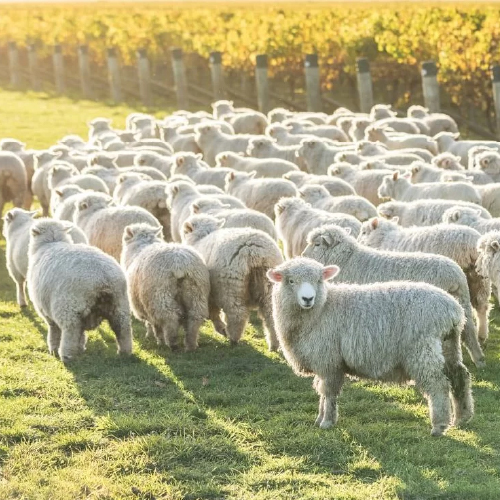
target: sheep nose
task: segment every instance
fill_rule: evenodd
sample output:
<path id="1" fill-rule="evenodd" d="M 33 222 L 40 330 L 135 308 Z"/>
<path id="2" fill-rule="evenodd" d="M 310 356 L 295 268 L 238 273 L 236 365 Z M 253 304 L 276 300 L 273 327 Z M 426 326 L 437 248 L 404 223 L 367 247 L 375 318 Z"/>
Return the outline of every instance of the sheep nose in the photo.
<path id="1" fill-rule="evenodd" d="M 312 301 L 314 297 L 303 297 L 305 296 L 301 297 L 305 304 L 307 305 L 312 302 Z"/>

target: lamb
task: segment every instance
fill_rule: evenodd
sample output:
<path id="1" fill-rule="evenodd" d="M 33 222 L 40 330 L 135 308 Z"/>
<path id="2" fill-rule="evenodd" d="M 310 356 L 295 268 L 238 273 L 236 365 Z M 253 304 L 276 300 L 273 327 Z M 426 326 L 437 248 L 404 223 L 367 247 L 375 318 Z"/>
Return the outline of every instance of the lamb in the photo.
<path id="1" fill-rule="evenodd" d="M 461 181 L 465 181 L 466 179 L 465 171 L 458 171 L 444 170 L 421 162 L 417 162 L 409 166 L 411 169 L 411 179 L 414 184 L 425 183 L 442 182 Z"/>
<path id="2" fill-rule="evenodd" d="M 138 154 L 134 159 L 134 164 L 140 167 L 147 166 L 152 167 L 158 170 L 164 174 L 167 179 L 171 176 L 171 171 L 174 161 L 173 157 L 167 157 L 160 155 L 156 153 L 146 151 Z"/>
<path id="3" fill-rule="evenodd" d="M 438 155 L 437 143 L 428 136 L 426 135 L 416 134 L 401 136 L 400 137 L 387 135 L 384 129 L 372 124 L 366 129 L 365 138 L 373 142 L 381 141 L 389 150 L 397 150 L 407 148 L 419 148 L 427 150 L 434 155 Z"/>
<path id="4" fill-rule="evenodd" d="M 101 178 L 88 174 L 81 174 L 76 168 L 69 164 L 64 162 L 55 162 L 48 171 L 47 178 L 48 186 L 51 191 L 55 188 L 67 184 L 71 184 L 80 186 L 83 189 L 91 190 L 108 194 L 110 193 L 107 186 Z"/>
<path id="5" fill-rule="evenodd" d="M 416 251 L 433 253 L 446 256 L 455 261 L 465 272 L 468 283 L 472 306 L 476 311 L 478 319 L 478 334 L 480 341 L 486 341 L 488 334 L 489 299 L 491 292 L 490 282 L 476 273 L 476 262 L 478 258 L 477 245 L 480 234 L 470 227 L 443 224 L 439 224 L 432 227 L 418 227 L 402 228 L 394 221 L 375 218 L 363 223 L 359 237 L 360 243 L 383 250 L 388 250 L 412 252 Z M 468 339 L 467 344 L 472 353 L 472 334 L 466 335 Z M 478 359 L 473 357 L 473 361 L 477 364 Z"/>
<path id="6" fill-rule="evenodd" d="M 302 158 L 307 172 L 318 175 L 322 175 L 326 174 L 328 168 L 335 160 L 336 155 L 339 153 L 343 154 L 354 147 L 348 143 L 343 143 L 339 146 L 332 146 L 318 139 L 319 140 L 303 140 L 296 154 L 301 158 Z"/>
<path id="7" fill-rule="evenodd" d="M 299 145 L 303 139 L 314 139 L 315 136 L 311 135 L 303 134 L 291 134 L 291 127 L 287 127 L 280 123 L 274 123 L 266 127 L 265 134 L 270 137 L 277 141 L 278 145 L 284 146 L 288 146 Z"/>
<path id="8" fill-rule="evenodd" d="M 250 157 L 261 159 L 281 159 L 295 164 L 300 168 L 302 164 L 302 160 L 295 155 L 299 148 L 300 147 L 296 146 L 283 147 L 278 145 L 272 139 L 265 137 L 255 137 L 257 138 L 250 139 L 246 153 Z"/>
<path id="9" fill-rule="evenodd" d="M 280 177 L 290 172 L 300 172 L 296 164 L 285 160 L 271 158 L 265 159 L 246 157 L 240 153 L 228 152 L 219 153 L 216 157 L 216 166 L 246 172 L 256 171 L 256 178 L 265 177 Z"/>
<path id="10" fill-rule="evenodd" d="M 116 186 L 113 192 L 113 198 L 117 204 L 125 204 L 122 200 L 137 184 L 143 181 L 148 180 L 148 178 L 140 174 L 132 173 L 125 174 L 119 175 L 116 182 Z"/>
<path id="11" fill-rule="evenodd" d="M 484 219 L 481 215 L 481 210 L 455 206 L 445 211 L 442 219 L 444 223 L 449 223 L 468 226 L 476 230 L 481 234 L 484 234 L 491 231 L 496 231 L 500 230 L 500 218 Z"/>
<path id="12" fill-rule="evenodd" d="M 177 153 L 175 156 L 174 165 L 172 171 L 173 175 L 179 174 L 188 176 L 190 178 L 197 184 L 211 184 L 224 189 L 225 183 L 225 179 L 228 173 L 232 172 L 233 170 L 229 168 L 219 167 L 214 167 L 210 168 L 202 159 L 202 154 L 196 155 L 192 153 Z"/>
<path id="13" fill-rule="evenodd" d="M 486 146 L 500 151 L 500 143 L 493 141 L 487 141 L 465 140 L 458 141 L 459 133 L 439 132 L 434 138 L 438 144 L 438 148 L 441 153 L 448 152 L 460 157 L 462 165 L 467 166 L 468 164 L 468 154 L 470 149 L 476 146 Z"/>
<path id="14" fill-rule="evenodd" d="M 164 343 L 173 350 L 177 348 L 179 327 L 181 324 L 185 332 L 185 351 L 194 351 L 198 346 L 199 329 L 208 315 L 208 299 L 210 292 L 210 278 L 208 270 L 201 256 L 194 250 L 186 245 L 164 243 L 161 229 L 144 224 L 133 224 L 126 227 L 123 237 L 123 251 L 121 257 L 121 264 L 127 279 L 129 300 L 134 316 L 146 324 L 148 336 L 153 333 L 159 345 Z"/>
<path id="15" fill-rule="evenodd" d="M 178 132 L 177 127 L 173 126 L 163 126 L 159 128 L 162 140 L 166 141 L 171 145 L 174 152 L 192 152 L 196 154 L 200 153 L 201 150 L 196 141 L 196 137 L 194 133 L 190 134 L 182 134 Z"/>
<path id="16" fill-rule="evenodd" d="M 387 175 L 391 175 L 392 171 L 387 169 L 373 170 L 359 170 L 349 164 L 333 164 L 328 170 L 328 174 L 334 178 L 338 177 L 352 185 L 358 195 L 362 196 L 375 206 L 379 205 L 382 201 L 378 194 L 378 189 Z"/>
<path id="17" fill-rule="evenodd" d="M 246 112 L 236 113 L 231 116 L 226 116 L 223 118 L 232 125 L 235 134 L 246 134 L 263 135 L 268 124 L 267 117 L 263 114 L 256 111 L 250 110 Z"/>
<path id="18" fill-rule="evenodd" d="M 262 231 L 250 228 L 234 228 L 228 229 L 220 228 L 221 221 L 209 215 L 193 215 L 184 223 L 182 236 L 183 242 L 193 246 L 205 259 L 210 275 L 209 315 L 217 331 L 228 338 L 233 346 L 237 344 L 241 338 L 248 320 L 250 309 L 256 308 L 263 320 L 266 338 L 269 350 L 274 351 L 279 349 L 272 317 L 271 294 L 271 287 L 266 278 L 266 270 L 279 264 L 283 261 L 280 250 L 274 240 Z M 227 327 L 220 318 L 221 309 L 226 315 Z"/>
<path id="19" fill-rule="evenodd" d="M 318 184 L 324 186 L 332 196 L 340 196 L 355 195 L 356 191 L 349 183 L 342 179 L 333 178 L 327 175 L 319 176 L 300 171 L 296 171 L 294 172 L 290 172 L 284 175 L 283 178 L 292 182 L 299 188 L 309 184 Z"/>
<path id="20" fill-rule="evenodd" d="M 493 292 L 499 301 L 500 279 L 500 231 L 491 231 L 481 237 L 478 242 L 478 259 L 476 263 L 477 273 L 490 279 Z"/>
<path id="21" fill-rule="evenodd" d="M 100 117 L 94 119 L 88 123 L 89 129 L 89 133 L 88 135 L 90 144 L 96 144 L 99 139 L 104 136 L 110 133 L 114 133 L 111 127 L 112 120 L 105 118 Z"/>
<path id="22" fill-rule="evenodd" d="M 335 155 L 333 163 L 338 163 L 347 162 L 354 165 L 358 165 L 366 161 L 382 161 L 389 165 L 402 166 L 409 165 L 416 161 L 421 161 L 421 157 L 412 153 L 389 152 L 383 155 L 373 156 L 362 156 L 354 152 L 350 152 L 340 152 L 336 155 Z"/>
<path id="23" fill-rule="evenodd" d="M 197 199 L 207 194 L 201 192 L 201 190 L 194 185 L 184 181 L 171 182 L 166 191 L 167 197 L 167 206 L 171 214 L 170 221 L 171 234 L 174 242 L 181 242 L 182 225 L 190 215 L 190 207 Z M 233 196 L 227 195 L 211 195 L 233 208 L 245 208 L 245 204 Z"/>
<path id="24" fill-rule="evenodd" d="M 411 184 L 409 180 L 412 174 L 406 174 L 400 176 L 398 170 L 389 176 L 386 176 L 378 190 L 378 194 L 380 198 L 388 198 L 400 201 L 413 201 L 421 199 L 437 199 L 466 201 L 473 203 L 481 204 L 481 196 L 477 190 L 470 184 L 466 182 L 439 182 L 415 184 Z"/>
<path id="25" fill-rule="evenodd" d="M 7 269 L 10 276 L 16 285 L 17 303 L 22 308 L 27 306 L 25 291 L 26 279 L 28 267 L 28 246 L 30 233 L 30 229 L 36 221 L 33 217 L 39 213 L 36 211 L 27 211 L 19 208 L 15 208 L 5 213 L 3 232 L 6 242 L 6 259 Z M 68 233 L 74 243 L 87 243 L 87 239 L 80 229 L 73 225 Z"/>
<path id="26" fill-rule="evenodd" d="M 327 284 L 339 271 L 338 266 L 326 266 L 308 258 L 297 258 L 269 271 L 267 275 L 273 283 L 273 314 L 278 338 L 285 358 L 299 376 L 314 376 L 314 386 L 320 397 L 319 412 L 316 422 L 323 430 L 332 427 L 338 420 L 337 401 L 345 374 L 385 381 L 400 382 L 414 380 L 418 388 L 428 397 L 433 436 L 441 436 L 450 425 L 450 391 L 453 408 L 453 424 L 460 425 L 470 420 L 474 414 L 470 375 L 463 363 L 460 345 L 460 334 L 465 320 L 463 310 L 454 298 L 438 288 L 424 283 L 391 282 L 362 285 Z"/>
<path id="27" fill-rule="evenodd" d="M 289 259 L 295 256 L 300 256 L 307 244 L 307 236 L 312 229 L 327 224 L 333 224 L 345 228 L 349 228 L 353 235 L 358 235 L 362 224 L 355 218 L 346 214 L 336 214 L 313 208 L 308 204 L 299 198 L 283 198 L 275 205 L 276 223 L 276 229 L 278 236 L 282 243 L 285 257 Z"/>
<path id="28" fill-rule="evenodd" d="M 220 201 L 219 199 L 211 197 L 199 197 L 191 206 L 191 215 L 202 214 L 206 214 L 211 215 L 219 219 L 224 220 L 224 228 L 240 228 L 249 227 L 263 231 L 276 240 L 276 231 L 272 220 L 263 213 L 248 208 L 242 209 L 234 209 Z"/>
<path id="29" fill-rule="evenodd" d="M 359 155 L 364 156 L 381 156 L 388 155 L 392 154 L 385 144 L 379 142 L 375 143 L 363 140 L 358 142 L 357 145 L 356 151 Z M 434 156 L 431 152 L 426 149 L 414 148 L 403 148 L 398 150 L 398 154 L 410 154 L 415 155 L 420 157 L 420 159 L 426 162 L 431 162 Z"/>
<path id="30" fill-rule="evenodd" d="M 482 207 L 489 212 L 492 216 L 496 217 L 500 217 L 500 183 L 490 183 L 492 184 L 479 185 L 475 186 L 478 192 L 480 193 L 482 201 L 481 202 Z"/>
<path id="31" fill-rule="evenodd" d="M 287 197 L 296 196 L 298 192 L 294 184 L 284 179 L 255 179 L 255 173 L 231 172 L 226 177 L 226 192 L 240 199 L 249 208 L 260 211 L 274 221 L 274 206 L 280 198 Z"/>
<path id="32" fill-rule="evenodd" d="M 74 217 L 74 222 L 81 228 L 88 238 L 89 244 L 99 248 L 119 261 L 122 249 L 122 238 L 125 227 L 134 223 L 145 223 L 159 228 L 160 224 L 157 219 L 143 208 L 126 206 L 119 207 L 111 206 L 113 202 L 112 198 L 102 193 L 91 193 L 82 196 L 79 200 Z"/>
<path id="33" fill-rule="evenodd" d="M 23 207 L 28 192 L 27 175 L 25 165 L 17 155 L 8 151 L 0 151 L 0 216 L 3 212 L 5 203 L 12 202 L 15 207 Z"/>
<path id="34" fill-rule="evenodd" d="M 292 134 L 306 134 L 334 141 L 343 142 L 349 142 L 350 140 L 348 136 L 340 127 L 332 125 L 316 125 L 309 123 L 300 122 L 300 121 L 287 120 L 283 124 L 290 126 Z"/>
<path id="35" fill-rule="evenodd" d="M 382 217 L 390 219 L 394 217 L 398 217 L 398 222 L 402 227 L 421 226 L 431 226 L 441 223 L 444 212 L 449 209 L 457 206 L 470 208 L 481 211 L 481 216 L 487 219 L 491 219 L 490 213 L 485 209 L 475 204 L 466 202 L 442 200 L 419 200 L 411 202 L 406 202 L 392 201 L 381 204 L 378 208 L 378 214 Z"/>
<path id="36" fill-rule="evenodd" d="M 376 207 L 363 197 L 355 195 L 332 197 L 326 188 L 320 185 L 311 184 L 302 187 L 299 191 L 300 196 L 306 203 L 310 203 L 313 207 L 333 213 L 345 213 L 353 216 L 362 222 L 368 219 L 376 216 L 377 212 Z"/>
<path id="37" fill-rule="evenodd" d="M 346 117 L 341 119 L 346 122 L 346 128 L 348 125 L 348 134 L 351 139 L 357 142 L 363 140 L 365 136 L 365 131 L 368 126 L 372 123 L 372 120 L 368 118 L 364 118 L 352 119 Z M 341 120 L 339 121 L 338 125 L 341 125 Z"/>
<path id="38" fill-rule="evenodd" d="M 64 362 L 68 362 L 77 354 L 85 349 L 86 341 L 85 331 L 97 328 L 104 318 L 115 333 L 119 354 L 130 354 L 132 350 L 132 336 L 126 279 L 120 267 L 113 259 L 97 249 L 87 245 L 73 244 L 67 232 L 72 227 L 64 222 L 45 219 L 35 222 L 31 228 L 29 246 L 29 262 L 27 280 L 29 294 L 37 312 L 45 320 L 49 329 L 47 339 L 49 352 L 53 353 L 58 352 L 60 359 Z"/>
<path id="39" fill-rule="evenodd" d="M 475 163 L 475 168 L 483 172 L 491 178 L 495 182 L 500 182 L 500 153 L 491 151 L 484 151 L 477 154 L 474 159 Z"/>
<path id="40" fill-rule="evenodd" d="M 458 301 L 465 311 L 466 322 L 463 334 L 466 344 L 470 346 L 471 358 L 482 364 L 484 357 L 477 340 L 467 279 L 464 273 L 454 261 L 447 257 L 419 252 L 412 253 L 376 250 L 361 244 L 349 234 L 350 230 L 331 225 L 325 225 L 310 232 L 307 239 L 308 244 L 302 255 L 316 260 L 325 265 L 337 263 L 341 269 L 339 277 L 343 283 L 351 283 L 364 284 L 397 280 L 420 281 L 433 285 L 446 291 Z"/>
<path id="41" fill-rule="evenodd" d="M 394 131 L 407 134 L 419 134 L 421 130 L 419 126 L 415 122 L 413 119 L 404 118 L 388 117 L 376 121 L 373 124 L 378 127 L 388 127 L 393 129 Z"/>
<path id="42" fill-rule="evenodd" d="M 381 120 L 382 119 L 396 117 L 397 113 L 392 110 L 392 105 L 382 104 L 376 104 L 371 107 L 369 118 L 373 121 Z"/>
<path id="43" fill-rule="evenodd" d="M 407 113 L 408 117 L 421 119 L 429 126 L 429 135 L 433 137 L 440 132 L 447 132 L 458 133 L 458 127 L 454 119 L 448 115 L 441 113 L 429 113 L 428 109 L 417 105 L 409 106 Z"/>

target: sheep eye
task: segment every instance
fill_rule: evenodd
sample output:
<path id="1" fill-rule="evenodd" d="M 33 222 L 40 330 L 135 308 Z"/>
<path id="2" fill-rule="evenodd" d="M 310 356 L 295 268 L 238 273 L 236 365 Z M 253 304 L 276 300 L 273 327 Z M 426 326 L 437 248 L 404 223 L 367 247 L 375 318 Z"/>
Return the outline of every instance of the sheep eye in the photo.
<path id="1" fill-rule="evenodd" d="M 315 245 L 317 247 L 321 246 L 321 242 L 316 242 Z"/>
<path id="2" fill-rule="evenodd" d="M 296 282 L 291 278 L 289 278 L 288 282 L 291 286 L 292 285 Z"/>

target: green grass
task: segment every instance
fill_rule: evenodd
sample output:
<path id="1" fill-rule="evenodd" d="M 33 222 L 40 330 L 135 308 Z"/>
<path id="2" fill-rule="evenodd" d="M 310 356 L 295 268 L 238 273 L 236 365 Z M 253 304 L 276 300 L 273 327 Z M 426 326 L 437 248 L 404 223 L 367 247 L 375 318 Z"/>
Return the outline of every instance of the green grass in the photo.
<path id="1" fill-rule="evenodd" d="M 5 270 L 5 244 L 1 241 L 0 250 L 0 499 L 9 499 L 327 499 L 499 499 L 500 490 L 500 314 L 495 309 L 487 351 L 488 368 L 479 372 L 472 368 L 477 415 L 465 429 L 451 429 L 446 437 L 437 439 L 430 437 L 430 424 L 424 399 L 412 388 L 361 382 L 347 383 L 340 398 L 340 418 L 337 428 L 323 432 L 313 426 L 318 402 L 309 379 L 298 378 L 278 355 L 268 353 L 258 324 L 248 327 L 241 345 L 233 349 L 206 324 L 196 354 L 171 353 L 144 339 L 144 329 L 135 323 L 135 354 L 130 360 L 116 357 L 112 334 L 106 325 L 90 334 L 87 353 L 67 367 L 46 352 L 46 326 L 31 308 L 21 313 L 15 303 L 14 287 Z M 86 133 L 85 121 L 97 115 L 112 116 L 120 127 L 129 109 L 37 95 L 0 91 L 0 135 L 21 138 L 31 147 L 47 146 L 65 133 Z"/>

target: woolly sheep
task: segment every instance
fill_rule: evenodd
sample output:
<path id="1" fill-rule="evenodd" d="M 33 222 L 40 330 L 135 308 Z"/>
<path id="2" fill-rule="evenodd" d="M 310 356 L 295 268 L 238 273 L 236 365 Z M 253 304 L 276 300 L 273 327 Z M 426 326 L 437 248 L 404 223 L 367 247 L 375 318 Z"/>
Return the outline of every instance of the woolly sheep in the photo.
<path id="1" fill-rule="evenodd" d="M 273 123 L 266 128 L 265 134 L 275 140 L 279 146 L 288 146 L 299 145 L 303 139 L 314 139 L 315 136 L 311 135 L 303 134 L 291 134 L 291 127 L 287 127 L 280 123 Z"/>
<path id="2" fill-rule="evenodd" d="M 141 167 L 146 166 L 155 168 L 161 172 L 165 175 L 167 179 L 171 176 L 171 171 L 174 161 L 173 157 L 167 157 L 151 152 L 142 152 L 137 155 L 134 159 L 134 164 Z"/>
<path id="3" fill-rule="evenodd" d="M 209 167 L 202 159 L 202 154 L 196 155 L 192 153 L 176 153 L 174 164 L 172 171 L 173 175 L 179 174 L 188 176 L 190 178 L 197 184 L 212 184 L 223 189 L 225 185 L 225 179 L 228 173 L 232 172 L 233 169 L 221 167 Z"/>
<path id="4" fill-rule="evenodd" d="M 413 201 L 421 199 L 437 199 L 466 201 L 473 203 L 481 204 L 481 196 L 477 190 L 470 184 L 465 182 L 437 182 L 429 183 L 411 184 L 409 178 L 412 174 L 404 174 L 400 176 L 398 170 L 391 175 L 385 177 L 378 190 L 378 194 L 380 198 L 388 198 L 400 201 Z"/>
<path id="5" fill-rule="evenodd" d="M 196 141 L 194 133 L 190 134 L 180 134 L 175 126 L 163 126 L 159 128 L 162 140 L 166 141 L 171 145 L 174 152 L 192 152 L 196 154 L 202 152 Z"/>
<path id="6" fill-rule="evenodd" d="M 471 228 L 463 226 L 440 224 L 430 227 L 418 227 L 402 228 L 393 221 L 375 218 L 363 223 L 358 239 L 361 243 L 371 247 L 386 250 L 413 252 L 425 252 L 443 255 L 452 259 L 464 270 L 468 283 L 472 306 L 476 310 L 478 321 L 478 336 L 482 341 L 486 340 L 488 333 L 489 300 L 491 291 L 489 281 L 478 275 L 475 268 L 478 255 L 476 246 L 480 236 L 478 232 Z M 478 352 L 473 340 L 478 338 L 470 331 L 466 335 L 466 342 L 474 362 L 481 361 L 473 355 L 474 348 Z"/>
<path id="7" fill-rule="evenodd" d="M 407 134 L 420 134 L 420 129 L 413 119 L 405 118 L 389 117 L 378 120 L 373 123 L 376 127 L 388 127 L 393 129 L 394 131 Z"/>
<path id="8" fill-rule="evenodd" d="M 478 169 L 486 174 L 495 182 L 500 181 L 500 153 L 496 152 L 488 151 L 484 151 L 477 154 L 474 159 L 475 163 L 475 168 Z"/>
<path id="9" fill-rule="evenodd" d="M 294 184 L 284 179 L 275 179 L 265 178 L 255 179 L 255 173 L 235 172 L 231 172 L 226 177 L 226 184 L 225 189 L 227 193 L 236 197 L 242 201 L 247 207 L 261 212 L 268 216 L 270 219 L 274 220 L 274 206 L 280 198 L 285 197 L 296 196 L 298 192 Z"/>
<path id="10" fill-rule="evenodd" d="M 319 140 L 303 140 L 296 154 L 303 160 L 307 172 L 318 175 L 326 174 L 328 168 L 335 160 L 337 154 L 343 154 L 353 148 L 349 143 L 342 143 L 338 146 L 332 146 L 318 139 Z"/>
<path id="11" fill-rule="evenodd" d="M 350 229 L 353 235 L 358 235 L 362 224 L 355 217 L 345 214 L 335 214 L 314 208 L 299 198 L 283 198 L 275 205 L 276 225 L 276 229 L 278 236 L 282 243 L 285 257 L 289 259 L 295 256 L 300 256 L 307 244 L 307 236 L 312 229 L 327 224 L 333 224 Z"/>
<path id="12" fill-rule="evenodd" d="M 249 172 L 256 171 L 256 178 L 263 177 L 281 177 L 285 174 L 291 172 L 299 172 L 299 168 L 294 163 L 284 160 L 272 158 L 265 159 L 246 157 L 240 153 L 228 152 L 219 153 L 216 157 L 216 167 L 223 167 L 239 171 Z"/>
<path id="13" fill-rule="evenodd" d="M 85 349 L 86 339 L 85 331 L 97 328 L 104 318 L 115 333 L 119 354 L 129 354 L 132 350 L 132 336 L 126 279 L 120 267 L 113 259 L 97 249 L 86 245 L 73 244 L 67 232 L 72 227 L 64 222 L 46 219 L 34 223 L 30 230 L 29 253 L 29 262 L 27 280 L 29 295 L 39 315 L 45 320 L 49 329 L 47 339 L 49 353 L 58 352 L 60 359 L 64 362 L 69 361 L 79 352 Z"/>
<path id="14" fill-rule="evenodd" d="M 237 228 L 225 229 L 220 227 L 222 223 L 219 219 L 208 215 L 193 215 L 184 223 L 182 236 L 183 242 L 193 246 L 205 259 L 210 275 L 210 283 L 209 314 L 216 330 L 227 337 L 233 345 L 239 343 L 249 317 L 249 310 L 256 308 L 262 318 L 269 350 L 276 351 L 278 347 L 272 316 L 271 295 L 271 287 L 266 278 L 266 270 L 279 264 L 283 261 L 279 248 L 272 238 L 262 231 L 250 228 Z M 221 309 L 225 315 L 227 326 L 220 319 Z"/>
<path id="15" fill-rule="evenodd" d="M 326 175 L 315 175 L 300 171 L 293 172 L 290 172 L 284 175 L 283 178 L 292 182 L 299 188 L 305 185 L 312 184 L 318 184 L 324 186 L 332 196 L 340 196 L 355 195 L 356 193 L 354 187 L 342 179 L 333 178 Z"/>
<path id="16" fill-rule="evenodd" d="M 384 129 L 376 126 L 377 125 L 370 125 L 365 132 L 365 137 L 372 142 L 376 142 L 378 141 L 382 143 L 390 150 L 398 150 L 406 148 L 421 148 L 430 151 L 433 155 L 437 155 L 438 153 L 437 143 L 428 136 L 426 135 L 417 134 L 407 135 L 399 137 L 387 135 Z"/>
<path id="17" fill-rule="evenodd" d="M 472 350 L 471 358 L 483 361 L 483 354 L 477 342 L 469 289 L 466 276 L 459 266 L 454 261 L 447 257 L 419 252 L 412 253 L 377 250 L 361 244 L 356 239 L 349 235 L 349 230 L 340 228 L 336 226 L 323 226 L 310 232 L 307 239 L 308 244 L 302 255 L 316 260 L 325 265 L 336 263 L 341 269 L 339 276 L 341 282 L 362 284 L 391 281 L 395 280 L 422 281 L 442 289 L 454 297 L 464 309 L 466 319 L 466 323 L 463 334 L 465 340 Z"/>
<path id="18" fill-rule="evenodd" d="M 210 291 L 210 279 L 208 270 L 201 256 L 194 250 L 186 245 L 164 243 L 160 228 L 144 224 L 134 224 L 126 227 L 123 237 L 123 249 L 121 257 L 121 264 L 127 279 L 130 304 L 134 316 L 146 324 L 148 335 L 153 333 L 158 343 L 163 343 L 176 350 L 178 339 L 178 331 L 181 324 L 185 332 L 185 349 L 190 352 L 198 347 L 199 328 L 208 316 L 208 299 Z"/>
<path id="19" fill-rule="evenodd" d="M 311 184 L 302 187 L 299 192 L 302 199 L 316 208 L 334 213 L 345 213 L 353 216 L 362 222 L 377 215 L 376 207 L 363 197 L 355 195 L 332 197 L 326 188 L 320 185 Z"/>
<path id="20" fill-rule="evenodd" d="M 467 166 L 468 164 L 468 154 L 470 149 L 476 146 L 486 146 L 500 151 L 500 143 L 493 141 L 460 140 L 456 140 L 460 137 L 458 133 L 440 132 L 434 138 L 438 144 L 439 152 L 448 152 L 460 157 L 462 165 Z"/>
<path id="21" fill-rule="evenodd" d="M 379 142 L 375 143 L 367 141 L 358 141 L 356 148 L 356 152 L 362 156 L 381 156 L 395 154 L 390 152 L 386 145 Z M 409 154 L 419 156 L 422 161 L 431 162 L 434 156 L 431 152 L 425 149 L 413 148 L 403 148 L 398 150 L 398 154 Z"/>
<path id="22" fill-rule="evenodd" d="M 460 425 L 471 420 L 473 412 L 470 375 L 462 361 L 460 335 L 464 322 L 464 311 L 452 296 L 433 286 L 422 283 L 391 282 L 364 285 L 342 284 L 327 284 L 339 271 L 338 266 L 326 266 L 308 258 L 297 258 L 269 271 L 267 276 L 273 283 L 273 314 L 278 338 L 285 358 L 299 376 L 314 376 L 314 386 L 320 397 L 319 412 L 315 423 L 323 429 L 331 428 L 338 420 L 337 400 L 346 374 L 383 381 L 400 382 L 414 380 L 418 388 L 428 397 L 433 436 L 441 436 L 450 425 L 450 392 L 453 409 L 453 424 Z"/>
<path id="23" fill-rule="evenodd" d="M 417 105 L 409 106 L 407 113 L 408 117 L 421 119 L 429 126 L 429 135 L 433 137 L 440 132 L 451 132 L 455 133 L 458 132 L 458 127 L 454 119 L 448 115 L 441 113 L 429 113 L 428 109 Z"/>
<path id="24" fill-rule="evenodd" d="M 295 164 L 300 168 L 303 163 L 301 159 L 296 156 L 299 146 L 290 146 L 288 147 L 280 146 L 270 138 L 266 137 L 258 137 L 250 139 L 246 152 L 247 156 L 262 159 L 271 159 L 269 158 L 285 160 Z"/>
<path id="25" fill-rule="evenodd" d="M 289 120 L 284 122 L 285 125 L 289 125 L 291 128 L 290 132 L 293 134 L 305 134 L 340 142 L 349 142 L 350 140 L 348 136 L 340 127 L 333 125 L 317 125 L 296 121 Z"/>
<path id="26" fill-rule="evenodd" d="M 416 161 L 420 161 L 421 157 L 412 153 L 401 153 L 389 152 L 385 154 L 376 156 L 362 156 L 354 152 L 344 151 L 346 152 L 340 152 L 335 155 L 333 163 L 338 163 L 347 162 L 356 165 L 360 164 L 366 161 L 382 161 L 386 164 L 400 166 L 409 165 Z"/>
<path id="27" fill-rule="evenodd" d="M 500 217 L 500 183 L 490 183 L 492 184 L 479 185 L 475 186 L 477 190 L 481 196 L 481 204 L 483 208 L 489 212 L 492 216 L 496 217 Z"/>
<path id="28" fill-rule="evenodd" d="M 474 209 L 463 207 L 454 206 L 444 212 L 442 222 L 468 226 L 476 230 L 481 234 L 484 234 L 491 231 L 496 231 L 500 230 L 500 218 L 484 219 L 481 215 L 481 211 L 478 209 Z"/>
<path id="29" fill-rule="evenodd" d="M 268 124 L 267 117 L 262 113 L 255 111 L 246 111 L 248 112 L 237 113 L 223 118 L 232 125 L 235 134 L 248 134 L 259 135 L 263 134 Z"/>
<path id="30" fill-rule="evenodd" d="M 417 162 L 409 166 L 411 167 L 411 181 L 416 184 L 423 183 L 441 182 L 460 181 L 466 181 L 466 175 L 459 171 L 444 170 L 421 162 Z"/>
<path id="31" fill-rule="evenodd" d="M 500 280 L 500 231 L 491 231 L 481 237 L 478 242 L 478 259 L 476 263 L 476 269 L 479 274 L 488 278 L 491 279 L 492 289 L 498 301 L 499 300 Z"/>
<path id="32" fill-rule="evenodd" d="M 28 190 L 26 169 L 24 164 L 17 155 L 8 151 L 0 151 L 0 216 L 3 212 L 5 203 L 12 202 L 16 208 L 24 205 Z"/>
<path id="33" fill-rule="evenodd" d="M 234 209 L 220 201 L 219 199 L 211 197 L 199 197 L 191 206 L 191 215 L 200 214 L 206 214 L 211 215 L 219 219 L 224 220 L 224 228 L 240 228 L 249 227 L 263 231 L 276 240 L 276 231 L 272 220 L 263 213 L 248 208 L 242 209 Z"/>
<path id="34" fill-rule="evenodd" d="M 83 195 L 79 199 L 74 216 L 74 221 L 83 231 L 86 235 L 90 244 L 99 248 L 119 261 L 122 249 L 122 238 L 125 227 L 134 223 L 145 223 L 157 227 L 161 226 L 156 218 L 144 209 L 140 207 L 122 206 L 121 207 L 111 206 L 113 202 L 112 198 L 102 193 L 91 193 Z"/>

